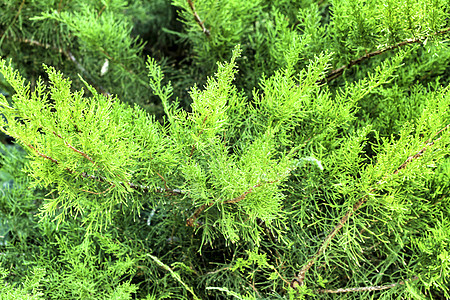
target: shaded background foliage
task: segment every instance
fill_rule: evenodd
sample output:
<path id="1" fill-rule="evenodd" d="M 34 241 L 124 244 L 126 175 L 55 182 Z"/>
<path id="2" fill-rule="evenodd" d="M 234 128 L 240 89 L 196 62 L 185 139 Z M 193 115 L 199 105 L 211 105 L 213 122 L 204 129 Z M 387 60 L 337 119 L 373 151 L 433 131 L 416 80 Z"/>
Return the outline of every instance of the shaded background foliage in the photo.
<path id="1" fill-rule="evenodd" d="M 8 123 L 2 123 L 3 131 L 11 131 L 25 151 L 8 136 L 3 136 L 0 207 L 0 263 L 3 279 L 0 291 L 5 299 L 29 298 L 34 299 L 227 299 L 328 298 L 336 292 L 338 298 L 449 298 L 450 255 L 448 246 L 450 241 L 448 188 L 450 165 L 448 157 L 449 53 L 448 45 L 449 2 L 436 0 L 406 1 L 307 1 L 163 0 L 39 1 L 0 1 L 0 55 L 25 77 L 32 90 L 49 82 L 64 91 L 69 85 L 41 64 L 52 66 L 72 80 L 70 91 L 85 89 L 86 103 L 101 102 L 106 106 L 115 94 L 124 104 L 111 104 L 110 112 L 127 131 L 114 135 L 109 121 L 93 118 L 105 132 L 98 132 L 112 155 L 97 153 L 104 164 L 119 169 L 122 176 L 157 192 L 138 193 L 107 177 L 115 183 L 107 201 L 99 195 L 80 193 L 77 178 L 58 174 L 52 164 L 27 146 L 27 136 L 11 129 L 15 119 L 28 124 L 22 114 L 14 115 L 3 100 L 2 110 Z M 61 161 L 70 156 L 57 149 L 66 143 L 42 127 L 37 139 Z M 11 97 L 21 93 L 4 71 L 0 89 L 10 103 L 21 103 Z M 111 162 L 115 145 L 128 165 L 122 170 Z M 328 236 L 350 211 L 351 215 L 336 236 Z M 314 259 L 305 278 L 298 274 Z M 133 143 L 115 142 L 114 136 L 126 140 L 132 135 Z M 78 167 L 76 153 L 72 152 L 71 167 Z M 97 188 L 102 184 L 82 182 L 86 187 Z M 86 161 L 83 170 L 98 171 Z M 54 96 L 48 105 L 64 100 L 47 91 Z M 227 201 L 213 206 L 210 199 Z M 86 150 L 101 147 L 85 143 Z M 44 111 L 30 105 L 30 111 Z M 196 226 L 185 226 L 188 219 Z M 319 250 L 329 241 L 326 251 Z"/>

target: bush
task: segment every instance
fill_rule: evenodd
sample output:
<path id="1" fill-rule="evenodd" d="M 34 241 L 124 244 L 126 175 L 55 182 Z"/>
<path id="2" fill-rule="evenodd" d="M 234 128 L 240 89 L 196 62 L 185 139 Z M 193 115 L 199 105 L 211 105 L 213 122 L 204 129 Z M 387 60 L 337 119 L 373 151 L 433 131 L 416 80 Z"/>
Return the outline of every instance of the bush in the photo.
<path id="1" fill-rule="evenodd" d="M 351 299 L 390 298 L 442 299 L 450 296 L 448 280 L 450 273 L 450 204 L 448 195 L 450 126 L 449 56 L 447 37 L 449 4 L 443 1 L 232 1 L 122 1 L 76 1 L 0 1 L 1 63 L 1 130 L 6 134 L 1 151 L 0 236 L 1 295 L 7 299 L 286 299 L 343 297 Z"/>

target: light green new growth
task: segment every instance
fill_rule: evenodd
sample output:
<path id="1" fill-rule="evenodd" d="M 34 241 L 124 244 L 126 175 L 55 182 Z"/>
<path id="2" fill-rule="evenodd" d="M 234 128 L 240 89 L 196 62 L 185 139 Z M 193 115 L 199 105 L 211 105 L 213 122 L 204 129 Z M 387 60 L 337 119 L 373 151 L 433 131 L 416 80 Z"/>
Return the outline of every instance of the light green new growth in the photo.
<path id="1" fill-rule="evenodd" d="M 450 53 L 448 45 L 450 3 L 438 0 L 402 1 L 312 1 L 164 0 L 146 1 L 102 0 L 94 1 L 0 1 L 0 129 L 4 134 L 0 150 L 0 299 L 296 299 L 327 299 L 335 295 L 347 299 L 449 299 L 450 257 L 450 149 Z"/>

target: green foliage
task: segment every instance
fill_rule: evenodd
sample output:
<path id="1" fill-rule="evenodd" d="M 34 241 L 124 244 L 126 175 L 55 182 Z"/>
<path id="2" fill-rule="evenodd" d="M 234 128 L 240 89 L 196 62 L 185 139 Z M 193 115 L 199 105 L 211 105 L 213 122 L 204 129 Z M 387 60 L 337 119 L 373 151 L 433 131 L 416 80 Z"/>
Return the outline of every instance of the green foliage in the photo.
<path id="1" fill-rule="evenodd" d="M 45 275 L 44 269 L 35 268 L 31 271 L 32 277 L 30 278 L 26 278 L 23 284 L 23 288 L 21 287 L 16 287 L 3 282 L 0 287 L 0 292 L 2 296 L 2 299 L 9 300 L 19 299 L 36 300 L 45 299 L 42 298 L 43 294 L 40 290 L 40 282 Z M 8 276 L 8 272 L 4 269 L 0 269 L 0 273 L 3 279 Z"/>
<path id="2" fill-rule="evenodd" d="M 442 1 L 234 1 L 102 1 L 0 1 L 0 74 L 0 129 L 4 134 L 0 152 L 0 299 L 325 299 L 336 293 L 347 299 L 441 299 L 450 297 L 450 204 L 448 195 L 450 172 L 450 106 L 448 32 L 449 3 Z"/>
<path id="3" fill-rule="evenodd" d="M 123 101 L 140 104 L 148 108 L 149 102 L 148 96 L 149 89 L 144 78 L 146 74 L 142 56 L 143 46 L 142 42 L 136 37 L 131 36 L 133 16 L 127 15 L 127 9 L 133 10 L 134 6 L 130 6 L 127 1 L 55 1 L 51 0 L 27 3 L 18 1 L 3 1 L 2 14 L 0 21 L 4 26 L 1 41 L 2 49 L 0 54 L 14 57 L 16 63 L 20 63 L 20 68 L 26 68 L 28 73 L 35 78 L 42 74 L 41 69 L 42 63 L 56 66 L 77 80 L 77 72 L 94 84 L 97 90 L 106 94 L 114 93 L 120 95 Z M 27 66 L 29 58 L 37 55 L 41 55 L 31 68 Z M 75 83 L 79 89 L 83 85 L 78 79 Z"/>

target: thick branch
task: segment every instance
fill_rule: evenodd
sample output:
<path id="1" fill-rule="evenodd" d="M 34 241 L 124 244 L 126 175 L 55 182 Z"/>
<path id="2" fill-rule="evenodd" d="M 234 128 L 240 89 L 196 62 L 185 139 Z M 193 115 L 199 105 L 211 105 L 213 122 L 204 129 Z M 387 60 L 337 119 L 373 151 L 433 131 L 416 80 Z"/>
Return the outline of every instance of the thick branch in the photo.
<path id="1" fill-rule="evenodd" d="M 331 81 L 339 77 L 343 74 L 345 70 L 350 68 L 355 65 L 359 64 L 368 59 L 374 56 L 376 56 L 403 46 L 416 43 L 422 43 L 430 37 L 443 34 L 450 32 L 450 27 L 445 29 L 428 35 L 427 36 L 415 39 L 409 39 L 405 41 L 399 43 L 392 46 L 387 47 L 383 49 L 374 51 L 358 58 L 351 61 L 346 65 L 332 71 L 323 79 L 317 82 L 320 84 Z"/>
<path id="2" fill-rule="evenodd" d="M 299 272 L 297 276 L 292 280 L 291 285 L 292 288 L 297 288 L 303 284 L 307 271 L 312 267 L 319 257 L 323 254 L 333 238 L 345 224 L 354 212 L 358 210 L 368 199 L 370 194 L 376 190 L 375 187 L 369 191 L 369 193 L 359 199 L 357 203 L 353 205 L 352 209 L 348 211 L 325 239 L 321 246 L 308 262 L 303 267 Z M 442 136 L 433 140 L 435 141 L 428 140 L 426 146 L 417 152 L 415 155 L 411 156 L 394 171 L 393 174 L 397 174 L 401 170 L 406 168 L 407 164 L 423 155 L 423 154 L 427 148 L 433 145 L 442 138 Z M 450 124 L 449 124 L 437 132 L 434 136 L 436 136 L 440 134 L 447 129 L 450 128 Z M 379 185 L 385 182 L 384 180 L 387 176 L 382 180 L 379 181 L 375 184 Z"/>

